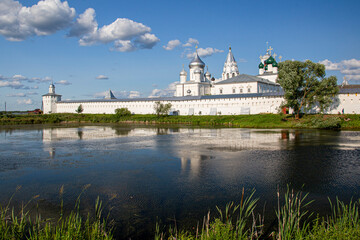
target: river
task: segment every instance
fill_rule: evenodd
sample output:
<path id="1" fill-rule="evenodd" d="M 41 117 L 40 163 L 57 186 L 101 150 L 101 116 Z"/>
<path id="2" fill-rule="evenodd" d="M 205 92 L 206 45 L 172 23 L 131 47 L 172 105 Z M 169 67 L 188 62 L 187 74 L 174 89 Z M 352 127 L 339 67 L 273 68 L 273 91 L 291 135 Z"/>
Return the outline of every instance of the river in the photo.
<path id="1" fill-rule="evenodd" d="M 64 185 L 64 205 L 67 210 L 72 209 L 77 198 L 85 185 L 89 186 L 81 197 L 81 211 L 92 211 L 97 195 L 104 202 L 104 213 L 109 213 L 116 226 L 115 234 L 118 239 L 148 239 L 153 233 L 156 221 L 166 224 L 173 224 L 190 229 L 210 211 L 215 214 L 215 206 L 223 206 L 230 201 L 240 202 L 242 187 L 248 193 L 255 188 L 255 197 L 260 198 L 259 211 L 265 214 L 266 222 L 273 221 L 277 187 L 284 194 L 288 185 L 293 189 L 310 193 L 309 199 L 314 200 L 311 208 L 323 215 L 329 211 L 328 197 L 334 200 L 337 195 L 341 200 L 360 199 L 360 131 L 340 131 L 218 128 L 164 127 L 120 125 L 102 125 L 1 127 L 0 132 L 0 203 L 5 204 L 15 192 L 12 204 L 29 201 L 34 195 L 41 195 L 34 202 L 38 203 L 40 212 L 45 216 L 58 216 L 60 202 L 59 189 Z M 22 187 L 16 192 L 17 186 Z"/>

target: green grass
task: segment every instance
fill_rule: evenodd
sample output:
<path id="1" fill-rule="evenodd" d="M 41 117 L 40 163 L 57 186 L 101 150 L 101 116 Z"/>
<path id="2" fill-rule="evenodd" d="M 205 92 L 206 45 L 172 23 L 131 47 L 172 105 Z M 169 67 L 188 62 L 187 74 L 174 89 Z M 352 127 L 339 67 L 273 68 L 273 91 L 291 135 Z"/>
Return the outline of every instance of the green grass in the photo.
<path id="1" fill-rule="evenodd" d="M 355 114 L 337 115 L 304 115 L 301 119 L 297 120 L 291 115 L 273 114 L 241 115 L 211 116 L 157 116 L 153 114 L 143 115 L 120 116 L 113 114 L 70 114 L 65 114 L 26 115 L 12 115 L 6 114 L 0 115 L 0 125 L 40 124 L 76 123 L 126 123 L 149 124 L 172 124 L 198 126 L 212 126 L 250 128 L 304 128 L 327 129 L 360 129 L 360 115 Z"/>
<path id="2" fill-rule="evenodd" d="M 35 200 L 38 196 L 36 196 L 26 204 L 21 206 L 20 210 L 16 211 L 14 207 L 10 207 L 12 196 L 6 206 L 0 206 L 0 240 L 6 240 L 10 239 L 15 240 L 30 239 L 28 240 L 62 239 L 74 239 L 78 240 L 87 239 L 113 239 L 111 228 L 108 228 L 106 218 L 102 218 L 102 203 L 97 197 L 93 217 L 90 217 L 90 212 L 85 218 L 80 215 L 79 207 L 80 203 L 80 194 L 75 204 L 74 210 L 65 216 L 63 213 L 63 202 L 61 199 L 61 211 L 57 219 L 43 219 L 39 213 L 32 213 L 27 209 L 30 202 Z M 60 191 L 60 195 L 62 195 L 63 186 Z"/>
<path id="3" fill-rule="evenodd" d="M 269 230 L 265 231 L 264 220 L 262 216 L 257 217 L 255 212 L 257 200 L 253 198 L 254 191 L 243 201 L 244 197 L 244 191 L 239 206 L 232 203 L 227 204 L 222 212 L 218 207 L 218 215 L 212 219 L 209 214 L 204 218 L 201 224 L 193 228 L 195 231 L 178 230 L 171 226 L 167 232 L 161 232 L 158 223 L 156 227 L 155 240 L 173 239 L 192 240 L 213 240 L 217 239 L 236 240 L 270 239 L 283 240 L 317 240 L 328 239 L 332 240 L 339 239 L 360 239 L 360 225 L 359 210 L 360 200 L 356 202 L 351 201 L 348 205 L 337 199 L 334 205 L 330 202 L 332 214 L 326 217 L 312 217 L 316 213 L 309 213 L 307 209 L 311 201 L 307 201 L 307 194 L 304 195 L 300 192 L 294 193 L 289 187 L 282 200 L 278 191 L 278 206 L 275 212 L 277 219 L 277 224 Z"/>

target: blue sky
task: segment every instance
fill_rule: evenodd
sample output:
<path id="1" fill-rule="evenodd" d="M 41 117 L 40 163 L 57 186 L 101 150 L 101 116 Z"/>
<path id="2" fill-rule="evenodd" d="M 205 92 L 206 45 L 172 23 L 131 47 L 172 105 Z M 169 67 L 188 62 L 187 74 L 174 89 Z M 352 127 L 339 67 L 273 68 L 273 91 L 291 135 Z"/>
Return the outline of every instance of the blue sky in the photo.
<path id="1" fill-rule="evenodd" d="M 275 53 L 282 56 L 284 60 L 290 59 L 301 60 L 309 59 L 326 65 L 328 75 L 336 75 L 340 84 L 345 75 L 351 84 L 360 84 L 360 13 L 360 1 L 335 1 L 331 0 L 293 1 L 243 1 L 239 0 L 207 1 L 196 0 L 162 1 L 134 0 L 130 1 L 110 0 L 46 0 L 42 1 L 28 0 L 17 1 L 11 0 L 0 0 L 0 110 L 4 110 L 5 100 L 7 104 L 7 110 L 27 110 L 41 107 L 41 95 L 48 92 L 49 82 L 54 81 L 57 93 L 63 95 L 62 99 L 90 99 L 103 97 L 104 92 L 111 89 L 117 98 L 160 96 L 172 94 L 174 84 L 178 79 L 183 63 L 186 71 L 189 61 L 188 56 L 195 51 L 195 45 L 199 46 L 199 54 L 213 76 L 219 79 L 230 44 L 241 73 L 256 75 L 258 71 L 259 55 L 266 53 L 266 41 L 273 47 Z"/>

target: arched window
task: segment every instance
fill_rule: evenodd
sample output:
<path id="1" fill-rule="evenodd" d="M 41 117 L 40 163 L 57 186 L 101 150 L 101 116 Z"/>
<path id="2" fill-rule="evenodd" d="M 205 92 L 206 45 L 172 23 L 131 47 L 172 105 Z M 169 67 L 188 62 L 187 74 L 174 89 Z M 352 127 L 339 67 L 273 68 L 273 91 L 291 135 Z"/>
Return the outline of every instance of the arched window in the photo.
<path id="1" fill-rule="evenodd" d="M 219 90 L 220 94 L 224 93 L 223 92 L 223 89 L 222 88 Z"/>
<path id="2" fill-rule="evenodd" d="M 232 73 L 232 77 L 235 77 L 235 73 Z"/>
<path id="3" fill-rule="evenodd" d="M 229 73 L 226 74 L 228 80 L 229 77 Z"/>

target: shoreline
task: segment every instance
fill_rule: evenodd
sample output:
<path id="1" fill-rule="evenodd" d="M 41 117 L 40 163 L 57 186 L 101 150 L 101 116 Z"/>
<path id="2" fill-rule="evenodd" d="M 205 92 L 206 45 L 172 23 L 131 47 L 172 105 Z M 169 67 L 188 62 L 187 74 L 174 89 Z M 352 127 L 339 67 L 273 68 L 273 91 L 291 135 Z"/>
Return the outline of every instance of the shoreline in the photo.
<path id="1" fill-rule="evenodd" d="M 323 129 L 346 130 L 360 130 L 360 114 L 323 115 L 319 114 L 311 115 L 305 115 L 299 119 L 295 119 L 293 115 L 273 114 L 241 115 L 205 116 L 169 116 L 143 115 L 118 116 L 114 114 L 77 114 L 58 114 L 36 115 L 20 115 L 4 114 L 0 115 L 0 126 L 4 127 L 9 126 L 58 124 L 62 125 L 71 124 L 102 124 L 109 123 L 114 124 L 147 125 L 176 125 L 185 126 L 208 127 L 252 128 L 267 129 L 273 129 L 277 128 L 288 129 Z"/>

